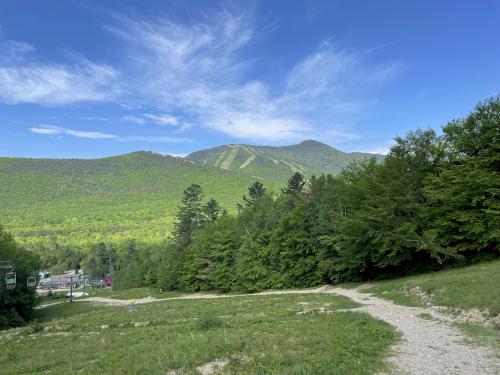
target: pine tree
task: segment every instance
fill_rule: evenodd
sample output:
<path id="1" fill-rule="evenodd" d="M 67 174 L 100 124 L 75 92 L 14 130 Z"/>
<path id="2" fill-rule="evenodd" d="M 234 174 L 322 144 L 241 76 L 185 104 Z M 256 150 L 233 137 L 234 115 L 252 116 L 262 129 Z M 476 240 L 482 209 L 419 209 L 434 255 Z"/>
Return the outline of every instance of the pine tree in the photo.
<path id="1" fill-rule="evenodd" d="M 249 197 L 248 198 L 245 194 L 242 198 L 244 202 L 244 205 L 238 204 L 238 209 L 248 208 L 253 206 L 254 204 L 255 206 L 256 201 L 265 194 L 266 190 L 263 185 L 260 181 L 255 181 L 248 189 L 248 193 Z"/>
<path id="2" fill-rule="evenodd" d="M 173 229 L 174 239 L 178 246 L 176 247 L 184 247 L 190 242 L 193 231 L 202 226 L 205 220 L 205 213 L 201 202 L 203 197 L 202 188 L 196 184 L 191 184 L 183 193 L 181 204 L 178 208 L 177 219 Z"/>
<path id="3" fill-rule="evenodd" d="M 289 194 L 296 194 L 301 193 L 303 189 L 305 184 L 305 180 L 303 174 L 299 172 L 295 172 L 290 178 L 288 181 L 287 185 L 283 190 L 284 193 Z"/>
<path id="4" fill-rule="evenodd" d="M 225 213 L 225 211 L 215 199 L 210 199 L 203 207 L 203 211 L 208 221 L 208 222 L 212 223 L 216 221 L 221 215 Z"/>

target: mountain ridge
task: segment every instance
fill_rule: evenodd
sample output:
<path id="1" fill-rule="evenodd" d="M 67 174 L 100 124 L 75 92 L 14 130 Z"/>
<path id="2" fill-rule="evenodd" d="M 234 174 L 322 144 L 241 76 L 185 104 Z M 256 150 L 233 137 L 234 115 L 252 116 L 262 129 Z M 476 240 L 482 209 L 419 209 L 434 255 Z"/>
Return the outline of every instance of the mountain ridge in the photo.
<path id="1" fill-rule="evenodd" d="M 286 146 L 257 146 L 246 144 L 227 144 L 193 152 L 185 158 L 201 165 L 219 169 L 237 171 L 244 174 L 266 178 L 273 178 L 282 179 L 287 175 L 298 171 L 307 176 L 317 175 L 325 173 L 335 174 L 339 172 L 352 161 L 369 158 L 383 159 L 383 155 L 356 152 L 347 153 L 315 140 L 305 140 L 300 143 Z"/>
<path id="2" fill-rule="evenodd" d="M 183 190 L 193 183 L 202 185 L 206 198 L 216 198 L 228 211 L 233 211 L 250 184 L 258 179 L 271 191 L 279 191 L 294 171 L 300 171 L 306 175 L 336 172 L 337 168 L 353 159 L 347 154 L 315 141 L 307 141 L 296 145 L 277 147 L 242 145 L 226 145 L 198 152 L 219 159 L 218 163 L 201 163 L 188 157 L 183 158 L 146 151 L 139 151 L 96 159 L 0 158 L 0 210 L 1 224 L 14 234 L 22 244 L 41 243 L 48 246 L 55 241 L 71 244 L 104 241 L 117 241 L 127 238 L 136 238 L 151 242 L 163 241 L 170 231 Z M 324 166 L 334 162 L 334 167 L 329 169 Z"/>

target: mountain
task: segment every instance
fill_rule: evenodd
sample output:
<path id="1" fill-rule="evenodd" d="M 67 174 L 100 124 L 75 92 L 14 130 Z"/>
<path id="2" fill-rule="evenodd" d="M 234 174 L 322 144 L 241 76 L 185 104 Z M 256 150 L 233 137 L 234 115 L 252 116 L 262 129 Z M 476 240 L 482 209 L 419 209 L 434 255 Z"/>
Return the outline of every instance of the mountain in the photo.
<path id="1" fill-rule="evenodd" d="M 299 171 L 308 176 L 326 173 L 336 174 L 352 161 L 374 157 L 380 160 L 384 159 L 382 155 L 362 153 L 346 153 L 317 141 L 307 140 L 298 144 L 284 147 L 254 146 L 241 144 L 229 144 L 192 153 L 185 158 L 200 165 L 225 170 L 233 171 L 254 177 L 278 180 L 282 181 L 293 173 Z"/>
<path id="2" fill-rule="evenodd" d="M 63 243 L 80 244 L 88 242 L 115 240 L 130 237 L 152 242 L 164 240 L 171 229 L 175 213 L 184 189 L 194 182 L 202 186 L 207 198 L 214 198 L 231 211 L 255 178 L 228 171 L 205 168 L 187 160 L 146 152 L 135 152 L 129 154 L 93 160 L 57 159 L 0 158 L 0 224 L 13 233 L 21 243 L 50 243 L 56 240 Z M 274 181 L 265 181 L 269 189 L 278 189 L 281 185 Z"/>
<path id="3" fill-rule="evenodd" d="M 300 171 L 307 175 L 337 172 L 351 160 L 373 156 L 368 154 L 347 154 L 316 141 L 305 141 L 297 145 L 284 147 L 273 147 L 238 145 L 228 145 L 193 153 L 184 159 L 144 151 L 93 160 L 61 159 L 0 158 L 0 224 L 13 233 L 21 243 L 52 243 L 57 242 L 76 245 L 133 238 L 148 242 L 157 242 L 165 239 L 171 230 L 175 213 L 184 189 L 192 183 L 201 184 L 207 198 L 216 198 L 228 211 L 233 211 L 250 184 L 259 178 L 269 190 L 279 191 L 293 172 Z"/>

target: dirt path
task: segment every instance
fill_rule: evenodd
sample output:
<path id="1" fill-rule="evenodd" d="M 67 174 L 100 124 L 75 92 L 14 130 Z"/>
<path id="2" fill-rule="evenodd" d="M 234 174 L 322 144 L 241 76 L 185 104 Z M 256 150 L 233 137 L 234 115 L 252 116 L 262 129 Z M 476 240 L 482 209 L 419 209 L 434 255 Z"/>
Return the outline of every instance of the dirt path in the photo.
<path id="1" fill-rule="evenodd" d="M 394 348 L 394 355 L 389 358 L 389 362 L 393 365 L 396 374 L 435 375 L 451 374 L 458 375 L 485 374 L 500 374 L 500 363 L 492 349 L 480 346 L 472 346 L 465 343 L 465 336 L 457 329 L 439 320 L 429 320 L 417 317 L 422 313 L 431 313 L 433 317 L 444 319 L 449 317 L 440 316 L 434 309 L 420 308 L 397 305 L 391 302 L 354 289 L 333 288 L 328 292 L 345 296 L 364 306 L 355 310 L 366 312 L 374 317 L 389 323 L 398 329 L 402 334 L 402 339 Z"/>
<path id="2" fill-rule="evenodd" d="M 402 334 L 402 340 L 393 347 L 394 354 L 387 360 L 392 364 L 396 374 L 421 375 L 471 375 L 476 374 L 493 375 L 500 374 L 500 362 L 492 349 L 481 346 L 472 346 L 465 343 L 466 337 L 457 329 L 442 320 L 449 320 L 448 316 L 441 315 L 432 308 L 420 308 L 397 305 L 389 301 L 362 292 L 358 289 L 347 289 L 324 286 L 316 289 L 277 291 L 268 291 L 254 294 L 228 295 L 206 294 L 197 294 L 161 299 L 149 297 L 135 300 L 136 304 L 173 300 L 182 300 L 243 297 L 241 296 L 298 294 L 327 293 L 342 295 L 363 305 L 355 311 L 363 311 L 378 319 L 385 321 L 397 328 Z M 79 301 L 97 302 L 109 305 L 128 305 L 130 301 L 98 297 L 90 297 Z M 422 313 L 429 313 L 438 320 L 430 320 L 417 317 Z"/>

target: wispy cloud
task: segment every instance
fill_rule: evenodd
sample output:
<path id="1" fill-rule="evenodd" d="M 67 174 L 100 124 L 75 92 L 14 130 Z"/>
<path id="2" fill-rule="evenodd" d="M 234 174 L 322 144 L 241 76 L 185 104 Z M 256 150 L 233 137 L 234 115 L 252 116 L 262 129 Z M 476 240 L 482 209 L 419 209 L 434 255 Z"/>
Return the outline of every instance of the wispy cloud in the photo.
<path id="1" fill-rule="evenodd" d="M 142 117 L 131 115 L 127 115 L 129 116 L 125 116 L 120 119 L 124 122 L 132 123 L 142 125 L 146 123 L 148 121 Z"/>
<path id="2" fill-rule="evenodd" d="M 45 105 L 62 105 L 85 101 L 110 101 L 121 94 L 119 83 L 119 72 L 109 65 L 96 63 L 79 56 L 70 56 L 70 62 L 62 63 L 48 63 L 37 60 L 35 56 L 35 47 L 22 42 L 6 41 L 0 43 L 0 49 L 7 51 L 0 60 L 0 101 L 8 104 L 33 103 Z"/>
<path id="3" fill-rule="evenodd" d="M 32 133 L 46 135 L 67 135 L 79 138 L 96 139 L 114 139 L 119 137 L 117 135 L 93 131 L 84 131 L 71 129 L 50 125 L 42 125 L 38 127 L 34 127 L 29 129 Z"/>
<path id="4" fill-rule="evenodd" d="M 179 122 L 177 118 L 169 114 L 157 114 L 159 115 L 151 114 L 148 113 L 143 116 L 151 120 L 155 123 L 159 125 L 163 125 L 178 126 Z"/>
<path id="5" fill-rule="evenodd" d="M 369 87 L 389 79 L 399 71 L 400 65 L 391 63 L 375 66 L 365 63 L 363 54 L 339 49 L 329 41 L 321 43 L 315 52 L 296 63 L 281 83 L 246 79 L 254 61 L 243 57 L 245 50 L 258 40 L 262 26 L 258 24 L 254 11 L 221 9 L 199 17 L 186 24 L 178 22 L 168 16 L 158 17 L 153 20 L 115 15 L 115 24 L 106 28 L 127 43 L 129 67 L 127 75 L 135 78 L 131 83 L 135 89 L 129 91 L 137 93 L 142 99 L 146 98 L 160 110 L 186 113 L 194 122 L 237 138 L 273 141 L 297 140 L 318 135 L 330 130 L 345 131 L 340 129 L 331 128 L 332 119 L 350 114 L 357 114 L 366 102 L 363 95 Z M 175 125 L 173 120 L 167 125 Z"/>
<path id="6" fill-rule="evenodd" d="M 173 115 L 166 113 L 153 114 L 151 113 L 145 113 L 138 115 L 131 115 L 123 116 L 121 120 L 124 122 L 127 122 L 142 125 L 152 123 L 161 126 L 170 126 L 176 128 L 177 132 L 183 131 L 189 129 L 192 125 L 191 123 L 186 121 L 182 118 L 173 116 Z"/>
<path id="7" fill-rule="evenodd" d="M 340 48 L 329 40 L 319 43 L 316 49 L 296 62 L 287 73 L 275 77 L 271 80 L 260 80 L 255 58 L 249 58 L 252 46 L 265 34 L 271 32 L 276 24 L 262 24 L 253 8 L 238 9 L 226 4 L 215 10 L 197 14 L 185 22 L 165 14 L 147 18 L 136 15 L 111 14 L 105 29 L 122 41 L 124 54 L 119 68 L 71 55 L 63 63 L 43 62 L 36 59 L 36 50 L 30 45 L 19 42 L 8 42 L 6 47 L 9 52 L 0 57 L 0 102 L 13 103 L 36 103 L 44 105 L 61 105 L 87 101 L 113 101 L 129 112 L 120 121 L 143 125 L 154 124 L 171 128 L 178 132 L 197 126 L 209 128 L 235 138 L 257 141 L 281 142 L 312 138 L 334 143 L 358 138 L 351 123 L 373 99 L 368 94 L 371 88 L 392 78 L 401 70 L 401 65 L 390 62 L 379 64 L 368 63 L 367 53 Z M 148 142 L 178 142 L 186 139 L 162 134 L 157 137 L 143 137 L 127 138 Z M 71 134 L 61 130 L 40 127 L 31 130 L 40 134 Z"/>
<path id="8" fill-rule="evenodd" d="M 167 155 L 178 158 L 183 158 L 187 156 L 189 154 L 185 153 L 179 153 L 165 152 L 161 152 L 162 155 Z"/>
<path id="9" fill-rule="evenodd" d="M 186 138 L 166 136 L 123 136 L 95 131 L 84 131 L 66 128 L 53 125 L 39 125 L 41 126 L 29 128 L 30 132 L 37 134 L 51 136 L 62 136 L 66 135 L 79 138 L 83 138 L 97 140 L 104 140 L 104 139 L 124 142 L 131 141 L 154 143 L 171 143 L 175 144 L 186 143 L 191 143 L 195 142 L 191 138 Z"/>

